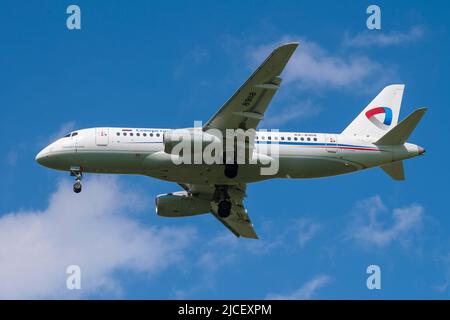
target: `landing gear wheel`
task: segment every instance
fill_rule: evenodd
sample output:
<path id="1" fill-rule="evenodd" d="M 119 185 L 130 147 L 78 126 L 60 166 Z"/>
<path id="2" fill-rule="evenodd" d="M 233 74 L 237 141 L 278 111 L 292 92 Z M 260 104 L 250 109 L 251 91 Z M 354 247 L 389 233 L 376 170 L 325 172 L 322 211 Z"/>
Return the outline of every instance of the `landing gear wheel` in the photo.
<path id="1" fill-rule="evenodd" d="M 226 164 L 225 167 L 224 173 L 226 177 L 232 179 L 236 177 L 238 173 L 238 164 Z"/>
<path id="2" fill-rule="evenodd" d="M 75 177 L 75 182 L 73 186 L 73 191 L 76 193 L 80 193 L 82 190 L 81 180 L 82 178 L 82 171 L 80 166 L 71 166 L 70 169 L 70 175 Z"/>
<path id="3" fill-rule="evenodd" d="M 222 200 L 224 201 L 220 201 L 218 205 L 218 213 L 219 217 L 223 218 L 227 218 L 230 214 L 232 205 L 230 201 L 226 200 Z"/>
<path id="4" fill-rule="evenodd" d="M 73 191 L 76 193 L 80 193 L 82 190 L 82 185 L 80 181 L 77 181 L 73 186 Z"/>

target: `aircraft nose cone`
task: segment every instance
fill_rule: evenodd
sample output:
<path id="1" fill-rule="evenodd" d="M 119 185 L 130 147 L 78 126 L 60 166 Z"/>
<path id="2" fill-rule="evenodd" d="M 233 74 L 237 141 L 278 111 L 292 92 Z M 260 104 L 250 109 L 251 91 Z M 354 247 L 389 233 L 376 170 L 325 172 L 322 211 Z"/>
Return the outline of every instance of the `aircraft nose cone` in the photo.
<path id="1" fill-rule="evenodd" d="M 42 164 L 42 160 L 44 156 L 43 157 L 42 151 L 38 153 L 35 158 L 35 161 L 39 163 L 40 164 Z"/>
<path id="2" fill-rule="evenodd" d="M 420 146 L 418 146 L 418 154 L 421 155 L 425 154 L 426 150 Z"/>
<path id="3" fill-rule="evenodd" d="M 46 149 L 43 149 L 37 154 L 35 158 L 36 162 L 40 164 L 41 165 L 45 166 L 46 162 L 46 160 L 48 153 Z"/>

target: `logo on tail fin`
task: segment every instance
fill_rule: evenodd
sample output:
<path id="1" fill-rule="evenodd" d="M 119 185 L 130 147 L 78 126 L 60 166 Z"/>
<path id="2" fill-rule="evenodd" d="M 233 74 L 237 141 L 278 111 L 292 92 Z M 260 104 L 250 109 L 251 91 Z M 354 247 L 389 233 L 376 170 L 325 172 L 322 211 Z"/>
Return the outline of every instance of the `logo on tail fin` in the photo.
<path id="1" fill-rule="evenodd" d="M 387 107 L 375 107 L 375 108 L 368 110 L 365 114 L 368 119 L 376 126 L 381 129 L 386 129 L 391 125 L 393 117 L 393 113 L 391 108 Z M 384 115 L 384 120 L 382 121 L 383 118 L 379 116 L 377 118 L 377 115 Z"/>

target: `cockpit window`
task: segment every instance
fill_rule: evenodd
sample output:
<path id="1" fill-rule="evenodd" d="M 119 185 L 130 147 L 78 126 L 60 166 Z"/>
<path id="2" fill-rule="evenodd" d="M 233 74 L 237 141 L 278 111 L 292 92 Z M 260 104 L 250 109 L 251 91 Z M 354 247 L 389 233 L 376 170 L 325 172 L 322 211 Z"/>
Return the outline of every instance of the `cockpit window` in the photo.
<path id="1" fill-rule="evenodd" d="M 69 133 L 64 136 L 64 138 L 77 136 L 78 134 L 78 132 L 71 132 L 73 133 Z"/>

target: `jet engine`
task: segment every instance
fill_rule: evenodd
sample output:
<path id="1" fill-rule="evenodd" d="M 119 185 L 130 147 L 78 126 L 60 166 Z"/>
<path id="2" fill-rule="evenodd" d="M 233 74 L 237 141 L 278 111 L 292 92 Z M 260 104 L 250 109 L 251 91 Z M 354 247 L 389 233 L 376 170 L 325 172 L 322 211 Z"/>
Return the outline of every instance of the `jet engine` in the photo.
<path id="1" fill-rule="evenodd" d="M 160 195 L 156 197 L 156 213 L 161 216 L 166 217 L 183 217 L 204 214 L 211 211 L 210 201 L 191 196 L 185 191 L 181 191 L 172 193 Z"/>

